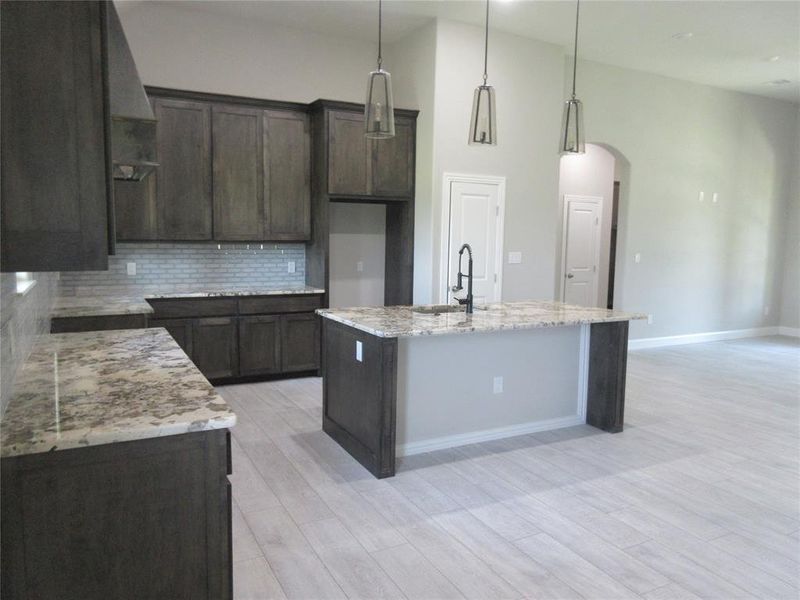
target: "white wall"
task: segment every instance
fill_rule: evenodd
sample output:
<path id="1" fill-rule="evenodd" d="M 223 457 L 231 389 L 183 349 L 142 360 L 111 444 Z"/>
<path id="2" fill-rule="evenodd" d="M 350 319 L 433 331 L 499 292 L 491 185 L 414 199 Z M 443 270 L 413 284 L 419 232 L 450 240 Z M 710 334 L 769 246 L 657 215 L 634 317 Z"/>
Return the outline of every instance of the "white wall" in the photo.
<path id="1" fill-rule="evenodd" d="M 417 202 L 417 211 L 430 210 L 433 240 L 432 265 L 433 286 L 438 286 L 441 236 L 442 177 L 445 172 L 467 174 L 503 176 L 507 178 L 504 259 L 509 251 L 522 251 L 523 264 L 508 265 L 506 259 L 503 271 L 503 300 L 534 298 L 552 298 L 554 294 L 554 264 L 558 203 L 558 164 L 557 143 L 560 124 L 563 80 L 563 53 L 559 47 L 509 34 L 490 31 L 489 48 L 488 82 L 496 88 L 498 143 L 496 147 L 468 146 L 467 139 L 473 91 L 481 83 L 483 60 L 483 30 L 477 27 L 440 20 L 437 25 L 434 122 L 434 191 L 430 207 Z"/>
<path id="2" fill-rule="evenodd" d="M 600 242 L 601 251 L 597 274 L 598 280 L 598 292 L 595 305 L 603 307 L 607 305 L 611 226 L 612 222 L 615 167 L 615 157 L 607 150 L 595 144 L 586 144 L 586 154 L 561 156 L 559 175 L 559 216 L 558 235 L 556 247 L 555 294 L 559 297 L 564 275 L 562 262 L 564 199 L 565 195 L 578 195 L 603 197 Z"/>
<path id="3" fill-rule="evenodd" d="M 584 101 L 587 141 L 608 144 L 623 154 L 629 165 L 629 182 L 621 187 L 615 306 L 654 314 L 654 324 L 633 323 L 631 337 L 652 337 L 749 328 L 778 324 L 782 270 L 782 241 L 792 174 L 797 164 L 795 141 L 798 134 L 797 107 L 789 103 L 726 91 L 659 76 L 588 62 L 578 63 L 578 96 Z M 643 256 L 640 265 L 632 260 L 637 251 Z M 699 191 L 705 191 L 705 202 L 698 202 Z M 719 193 L 719 203 L 711 202 L 713 192 Z"/>
<path id="4" fill-rule="evenodd" d="M 787 200 L 785 211 L 786 232 L 784 246 L 782 291 L 780 325 L 787 328 L 800 330 L 800 134 L 796 138 L 796 152 L 794 164 L 794 179 L 792 192 Z"/>
<path id="5" fill-rule="evenodd" d="M 330 292 L 329 301 L 331 307 L 380 306 L 384 305 L 385 261 L 386 239 L 385 235 L 386 209 L 383 205 L 344 203 L 331 203 L 329 216 L 330 220 Z M 357 271 L 359 262 L 364 270 Z"/>
<path id="6" fill-rule="evenodd" d="M 363 40 L 334 37 L 282 27 L 272 27 L 269 23 L 207 13 L 181 7 L 181 3 L 141 2 L 133 5 L 125 5 L 120 12 L 120 17 L 143 83 L 147 85 L 297 102 L 310 102 L 320 98 L 359 102 L 363 102 L 366 89 L 367 73 L 374 68 L 377 45 Z"/>

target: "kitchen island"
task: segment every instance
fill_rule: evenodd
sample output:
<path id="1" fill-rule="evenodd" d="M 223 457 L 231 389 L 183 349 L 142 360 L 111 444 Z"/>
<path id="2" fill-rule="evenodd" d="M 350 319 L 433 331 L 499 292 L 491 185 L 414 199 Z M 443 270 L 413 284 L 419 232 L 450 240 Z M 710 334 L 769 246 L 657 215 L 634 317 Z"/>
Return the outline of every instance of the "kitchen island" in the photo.
<path id="1" fill-rule="evenodd" d="M 323 429 L 376 477 L 389 477 L 395 474 L 395 457 L 505 437 L 586 423 L 612 433 L 623 429 L 628 322 L 646 315 L 542 301 L 528 301 L 481 305 L 471 314 L 456 306 L 400 306 L 317 310 L 323 319 L 322 365 L 323 385 Z"/>

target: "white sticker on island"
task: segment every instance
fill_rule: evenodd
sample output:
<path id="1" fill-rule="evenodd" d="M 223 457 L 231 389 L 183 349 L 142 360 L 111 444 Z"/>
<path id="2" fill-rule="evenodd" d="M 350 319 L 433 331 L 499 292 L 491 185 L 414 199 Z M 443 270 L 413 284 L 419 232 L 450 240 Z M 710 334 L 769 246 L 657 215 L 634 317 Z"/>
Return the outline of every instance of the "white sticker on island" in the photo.
<path id="1" fill-rule="evenodd" d="M 363 362 L 363 346 L 361 341 L 356 341 L 356 348 L 355 357 L 358 362 Z"/>

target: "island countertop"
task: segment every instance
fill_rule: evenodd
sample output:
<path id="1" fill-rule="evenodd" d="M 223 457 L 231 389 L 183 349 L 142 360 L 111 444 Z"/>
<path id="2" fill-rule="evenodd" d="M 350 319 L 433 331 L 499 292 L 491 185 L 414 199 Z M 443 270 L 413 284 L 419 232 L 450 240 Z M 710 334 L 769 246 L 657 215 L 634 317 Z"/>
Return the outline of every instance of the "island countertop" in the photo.
<path id="1" fill-rule="evenodd" d="M 10 400 L 0 425 L 0 456 L 7 457 L 231 427 L 236 424 L 236 416 L 164 328 L 48 334 L 37 341 L 28 360 L 20 371 Z"/>
<path id="2" fill-rule="evenodd" d="M 435 312 L 436 305 L 408 306 L 366 307 L 316 310 L 322 317 L 347 325 L 378 337 L 391 338 L 470 333 L 566 326 L 585 324 L 634 320 L 647 318 L 645 314 L 571 305 L 553 301 L 517 301 L 476 306 L 473 314 L 467 315 L 463 309 L 458 312 Z"/>

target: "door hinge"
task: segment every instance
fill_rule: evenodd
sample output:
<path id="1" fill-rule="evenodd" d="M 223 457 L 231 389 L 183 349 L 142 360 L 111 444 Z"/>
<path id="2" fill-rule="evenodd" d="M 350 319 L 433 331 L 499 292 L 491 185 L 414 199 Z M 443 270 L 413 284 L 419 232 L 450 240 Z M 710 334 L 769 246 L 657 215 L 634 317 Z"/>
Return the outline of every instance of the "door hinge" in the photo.
<path id="1" fill-rule="evenodd" d="M 499 216 L 499 212 L 500 208 L 498 204 L 496 207 L 496 216 Z"/>
<path id="2" fill-rule="evenodd" d="M 593 265 L 593 272 L 597 272 L 597 268 L 596 265 Z"/>
<path id="3" fill-rule="evenodd" d="M 494 283 L 497 283 L 498 277 L 497 279 L 497 275 L 495 272 L 494 277 Z"/>
<path id="4" fill-rule="evenodd" d="M 596 221 L 595 224 L 598 225 L 599 225 L 599 217 L 596 217 Z"/>

